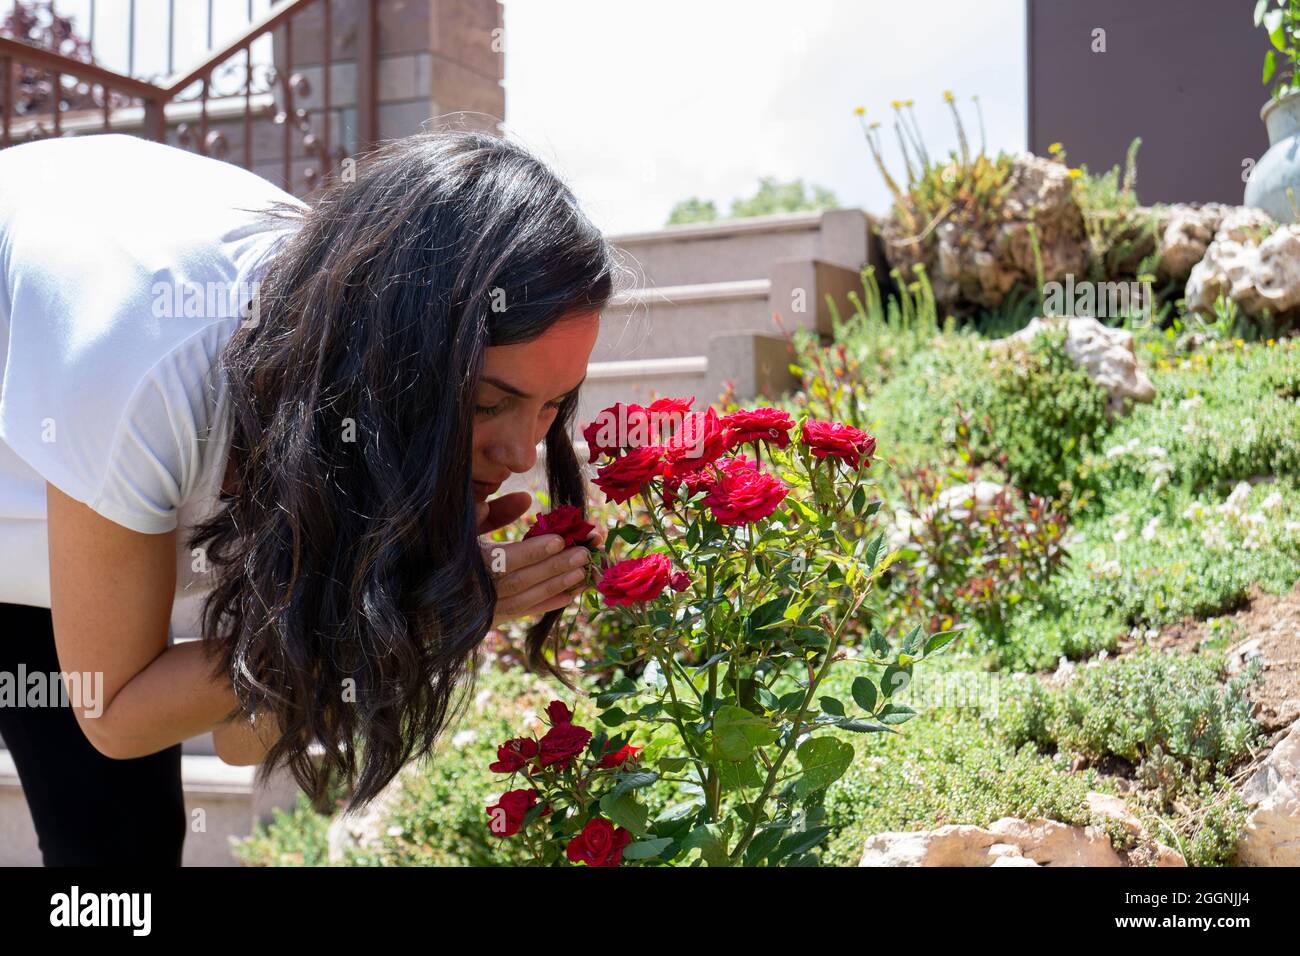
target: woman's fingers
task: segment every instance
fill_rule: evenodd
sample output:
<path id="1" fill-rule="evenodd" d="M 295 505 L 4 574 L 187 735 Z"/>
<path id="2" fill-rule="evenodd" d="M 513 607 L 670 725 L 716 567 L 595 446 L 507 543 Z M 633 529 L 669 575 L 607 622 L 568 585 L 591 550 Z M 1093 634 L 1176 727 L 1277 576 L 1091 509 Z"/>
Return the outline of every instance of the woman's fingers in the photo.
<path id="1" fill-rule="evenodd" d="M 590 558 L 586 548 L 575 546 L 543 561 L 507 573 L 496 581 L 498 599 L 519 595 L 539 585 L 561 581 L 567 575 L 580 574 L 569 583 L 575 583 L 585 577 L 585 567 Z M 556 590 L 565 586 L 561 582 Z"/>
<path id="2" fill-rule="evenodd" d="M 528 511 L 532 503 L 532 497 L 528 492 L 520 491 L 497 496 L 479 504 L 479 518 L 478 534 L 485 534 L 511 524 Z M 487 514 L 483 512 L 483 505 L 487 505 Z"/>
<path id="3" fill-rule="evenodd" d="M 541 578 L 518 589 L 518 579 L 526 575 L 531 578 L 535 569 L 531 568 L 516 575 L 516 581 L 510 582 L 509 592 L 503 599 L 501 587 L 498 585 L 498 612 L 513 617 L 529 613 L 537 613 L 540 606 L 557 598 L 571 590 L 580 588 L 586 576 L 586 569 L 580 564 L 575 566 L 570 564 L 562 567 L 559 573 Z M 560 606 L 572 598 L 567 596 Z"/>

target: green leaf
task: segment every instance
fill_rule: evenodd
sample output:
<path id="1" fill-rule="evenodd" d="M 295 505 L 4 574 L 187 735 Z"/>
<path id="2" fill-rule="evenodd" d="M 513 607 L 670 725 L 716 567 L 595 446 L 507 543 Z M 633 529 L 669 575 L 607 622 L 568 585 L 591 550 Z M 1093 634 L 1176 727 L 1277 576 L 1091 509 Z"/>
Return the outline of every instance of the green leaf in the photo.
<path id="1" fill-rule="evenodd" d="M 803 375 L 803 369 L 798 365 L 791 363 L 787 367 L 789 373 L 797 378 L 802 379 Z"/>
<path id="2" fill-rule="evenodd" d="M 647 811 L 645 806 L 637 802 L 634 796 L 630 793 L 615 794 L 611 792 L 600 799 L 600 808 L 610 820 L 630 831 L 637 837 L 646 837 L 649 833 L 646 825 Z"/>
<path id="3" fill-rule="evenodd" d="M 924 654 L 928 656 L 940 650 L 950 644 L 956 637 L 961 632 L 959 628 L 950 630 L 937 632 L 930 637 L 926 644 Z"/>
<path id="4" fill-rule="evenodd" d="M 755 790 L 762 787 L 764 780 L 759 771 L 757 757 L 752 755 L 748 759 L 737 762 L 723 761 L 716 765 L 719 776 L 724 788 L 729 791 L 742 790 Z"/>
<path id="5" fill-rule="evenodd" d="M 902 666 L 891 664 L 884 671 L 880 683 L 880 689 L 883 696 L 888 699 L 895 693 L 905 689 L 910 683 L 910 665 Z"/>
<path id="6" fill-rule="evenodd" d="M 770 827 L 759 832 L 754 838 L 745 852 L 743 860 L 746 866 L 754 866 L 768 856 L 776 848 L 780 841 L 784 831 L 787 827 L 778 825 Z"/>
<path id="7" fill-rule="evenodd" d="M 659 769 L 666 773 L 673 773 L 679 771 L 688 765 L 690 761 L 688 757 L 667 757 L 661 758 L 658 762 Z"/>
<path id="8" fill-rule="evenodd" d="M 768 721 L 734 705 L 722 705 L 713 718 L 713 747 L 718 756 L 724 760 L 740 761 L 749 757 L 756 748 L 772 743 L 777 739 L 778 731 Z"/>
<path id="9" fill-rule="evenodd" d="M 854 701 L 863 709 L 870 713 L 874 713 L 877 699 L 877 692 L 875 686 L 870 679 L 864 676 L 859 676 L 853 682 L 851 690 Z"/>
<path id="10" fill-rule="evenodd" d="M 615 707 L 611 707 L 600 714 L 599 718 L 602 723 L 610 727 L 616 727 L 628 720 L 628 715 L 621 708 Z"/>
<path id="11" fill-rule="evenodd" d="M 1276 71 L 1276 60 L 1275 51 L 1270 49 L 1266 53 L 1261 82 L 1266 85 L 1272 78 Z"/>
<path id="12" fill-rule="evenodd" d="M 845 718 L 834 721 L 832 725 L 838 728 L 858 733 L 863 733 L 896 732 L 887 727 L 865 721 L 847 718 Z"/>
<path id="13" fill-rule="evenodd" d="M 702 798 L 673 805 L 667 808 L 656 817 L 656 823 L 672 823 L 686 818 L 703 806 L 704 802 Z"/>
<path id="14" fill-rule="evenodd" d="M 820 826 L 798 833 L 792 834 L 783 841 L 772 856 L 775 861 L 790 856 L 806 852 L 816 847 L 830 833 L 830 827 Z"/>
<path id="15" fill-rule="evenodd" d="M 782 615 L 784 619 L 793 621 L 798 619 L 799 617 L 811 602 L 814 596 L 812 592 L 810 592 L 798 601 L 790 604 L 786 607 Z"/>
<path id="16" fill-rule="evenodd" d="M 640 860 L 649 859 L 657 856 L 673 842 L 672 837 L 656 838 L 629 843 L 623 850 L 623 858 L 629 860 Z"/>
<path id="17" fill-rule="evenodd" d="M 882 723 L 893 725 L 904 723 L 915 716 L 915 711 L 907 706 L 890 703 L 877 716 Z"/>
<path id="18" fill-rule="evenodd" d="M 731 651 L 722 651 L 713 655 L 703 663 L 695 668 L 696 673 L 705 671 L 711 666 L 726 658 Z"/>
<path id="19" fill-rule="evenodd" d="M 766 602 L 751 612 L 749 619 L 754 630 L 758 630 L 779 622 L 783 620 L 783 616 L 790 599 L 790 595 L 781 595 Z"/>
<path id="20" fill-rule="evenodd" d="M 702 857 L 708 866 L 730 866 L 726 845 L 721 831 L 717 824 L 706 824 L 691 831 L 682 842 L 683 850 L 699 849 Z"/>
<path id="21" fill-rule="evenodd" d="M 795 784 L 795 795 L 802 797 L 828 786 L 845 773 L 853 759 L 854 749 L 852 745 L 832 737 L 823 736 L 806 740 L 796 748 L 796 757 L 803 771 Z"/>
<path id="22" fill-rule="evenodd" d="M 617 797 L 632 790 L 649 786 L 659 779 L 659 775 L 655 772 L 644 771 L 618 776 L 618 782 L 611 795 Z"/>
<path id="23" fill-rule="evenodd" d="M 845 716 L 844 708 L 842 702 L 837 699 L 832 697 L 822 696 L 819 700 L 823 712 L 832 716 L 841 717 Z"/>

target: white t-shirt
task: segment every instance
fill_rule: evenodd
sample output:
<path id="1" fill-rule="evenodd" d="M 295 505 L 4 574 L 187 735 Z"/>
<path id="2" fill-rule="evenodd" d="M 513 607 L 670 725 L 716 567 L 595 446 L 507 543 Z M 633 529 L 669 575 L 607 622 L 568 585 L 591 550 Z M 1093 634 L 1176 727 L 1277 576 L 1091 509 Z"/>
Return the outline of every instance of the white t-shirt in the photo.
<path id="1" fill-rule="evenodd" d="M 177 586 L 169 638 L 199 638 L 198 610 L 212 579 L 184 546 L 189 529 L 214 513 L 229 443 L 226 389 L 215 362 L 233 333 L 276 244 L 289 230 L 258 215 L 274 199 L 307 206 L 249 170 L 190 152 L 120 133 L 38 141 L 0 150 L 0 602 L 50 607 L 45 481 L 120 525 L 147 534 L 177 530 Z"/>

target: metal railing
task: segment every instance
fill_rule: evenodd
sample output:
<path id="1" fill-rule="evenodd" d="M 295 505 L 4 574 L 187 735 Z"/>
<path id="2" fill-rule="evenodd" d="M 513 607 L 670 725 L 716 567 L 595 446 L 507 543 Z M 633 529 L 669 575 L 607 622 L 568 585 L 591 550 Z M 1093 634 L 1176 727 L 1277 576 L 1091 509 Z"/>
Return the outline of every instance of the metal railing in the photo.
<path id="1" fill-rule="evenodd" d="M 25 42 L 0 36 L 0 148 L 49 136 L 135 130 L 145 138 L 166 143 L 169 124 L 174 120 L 176 145 L 233 162 L 226 131 L 242 123 L 241 166 L 254 170 L 253 122 L 263 117 L 282 129 L 279 162 L 282 187 L 294 192 L 294 134 L 300 137 L 301 152 L 313 165 L 304 166 L 301 177 L 308 192 L 329 180 L 346 150 L 334 143 L 335 106 L 332 99 L 334 0 L 282 0 L 230 42 L 213 51 L 194 68 L 156 80 L 138 78 Z M 377 39 L 376 0 L 346 0 L 357 13 L 355 151 L 363 150 L 377 141 Z M 311 84 L 303 73 L 294 71 L 294 24 L 307 10 L 319 11 L 321 38 L 319 59 L 321 90 L 320 103 L 310 110 L 295 105 L 296 98 L 310 96 Z M 255 62 L 253 43 L 271 36 L 275 52 L 272 64 Z M 170 21 L 168 27 L 168 61 L 175 47 Z M 313 118 L 320 118 L 321 131 L 313 129 Z M 18 110 L 20 96 L 25 97 L 25 109 Z"/>

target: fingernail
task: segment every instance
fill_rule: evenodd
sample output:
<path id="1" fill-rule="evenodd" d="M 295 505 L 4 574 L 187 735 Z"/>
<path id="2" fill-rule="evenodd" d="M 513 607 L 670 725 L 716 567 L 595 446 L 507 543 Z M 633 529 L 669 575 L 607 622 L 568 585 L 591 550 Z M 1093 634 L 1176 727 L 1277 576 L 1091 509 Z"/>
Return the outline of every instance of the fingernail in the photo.
<path id="1" fill-rule="evenodd" d="M 563 550 L 564 546 L 563 540 L 558 537 L 553 537 L 547 546 L 547 554 L 556 554 Z"/>
<path id="2" fill-rule="evenodd" d="M 572 571 L 565 575 L 564 582 L 567 585 L 573 585 L 584 579 L 585 575 L 582 571 Z"/>
<path id="3" fill-rule="evenodd" d="M 579 567 L 588 562 L 589 553 L 585 549 L 581 549 L 572 555 L 569 560 L 570 564 L 575 567 Z"/>

